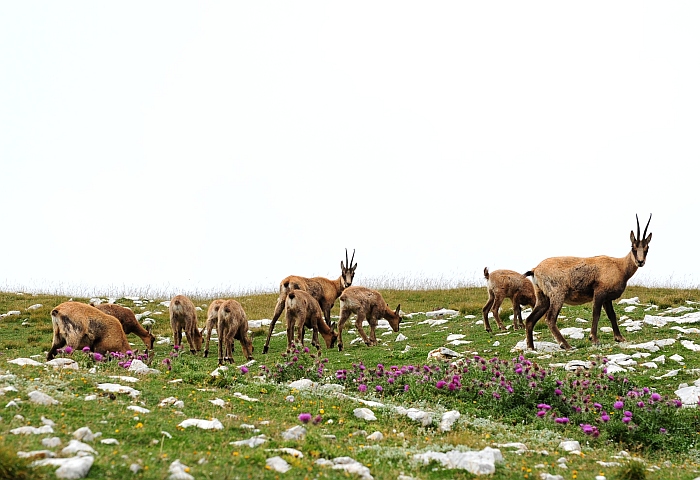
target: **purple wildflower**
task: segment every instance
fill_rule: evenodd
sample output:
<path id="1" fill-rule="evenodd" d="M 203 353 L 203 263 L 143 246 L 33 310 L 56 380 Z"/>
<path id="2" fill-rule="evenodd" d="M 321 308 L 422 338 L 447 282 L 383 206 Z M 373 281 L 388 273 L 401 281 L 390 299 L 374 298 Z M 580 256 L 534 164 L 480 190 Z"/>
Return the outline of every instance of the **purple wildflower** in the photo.
<path id="1" fill-rule="evenodd" d="M 441 380 L 436 383 L 436 388 L 441 389 L 445 386 L 447 382 L 443 381 L 445 380 Z"/>
<path id="2" fill-rule="evenodd" d="M 661 400 L 661 395 L 655 392 L 651 394 L 651 400 L 656 402 L 657 401 Z"/>
<path id="3" fill-rule="evenodd" d="M 376 385 L 375 389 L 377 392 L 381 392 L 383 391 L 383 387 L 380 385 Z"/>
<path id="4" fill-rule="evenodd" d="M 316 416 L 313 419 L 312 423 L 314 424 L 318 424 L 322 422 L 322 417 L 320 414 Z"/>
<path id="5" fill-rule="evenodd" d="M 299 421 L 300 421 L 303 423 L 308 423 L 312 418 L 312 417 L 310 413 L 300 413 L 298 417 Z"/>
<path id="6" fill-rule="evenodd" d="M 361 384 L 358 386 L 358 390 L 361 392 L 365 392 L 367 389 L 367 385 L 363 384 Z"/>
<path id="7" fill-rule="evenodd" d="M 82 351 L 85 353 L 89 353 L 91 350 L 89 346 L 84 346 L 86 347 L 83 347 Z"/>
<path id="8" fill-rule="evenodd" d="M 404 392 L 408 392 L 410 388 L 408 384 L 405 384 L 404 387 Z"/>
<path id="9" fill-rule="evenodd" d="M 546 411 L 551 409 L 551 406 L 547 404 L 541 403 L 542 404 L 538 404 L 537 407 L 538 408 Z"/>
<path id="10" fill-rule="evenodd" d="M 240 367 L 240 370 L 243 375 L 244 374 L 248 373 L 249 369 L 244 365 Z"/>
<path id="11" fill-rule="evenodd" d="M 64 349 L 64 353 L 69 355 L 73 352 L 73 348 L 70 346 L 66 346 Z"/>
<path id="12" fill-rule="evenodd" d="M 566 417 L 557 417 L 559 418 L 555 418 L 555 422 L 559 424 L 568 424 L 570 420 Z"/>
<path id="13" fill-rule="evenodd" d="M 95 352 L 93 357 L 96 362 L 100 362 L 104 359 L 103 355 L 98 352 Z"/>
<path id="14" fill-rule="evenodd" d="M 624 408 L 624 402 L 618 400 L 618 401 L 615 402 L 613 406 L 616 410 L 622 410 L 620 409 Z"/>

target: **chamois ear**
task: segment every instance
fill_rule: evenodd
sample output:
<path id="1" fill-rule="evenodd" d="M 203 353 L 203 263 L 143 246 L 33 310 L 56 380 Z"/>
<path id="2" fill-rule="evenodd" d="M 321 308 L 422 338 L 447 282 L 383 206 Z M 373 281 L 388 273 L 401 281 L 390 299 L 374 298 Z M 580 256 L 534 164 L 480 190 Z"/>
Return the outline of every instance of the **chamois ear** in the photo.
<path id="1" fill-rule="evenodd" d="M 396 309 L 395 312 L 395 313 L 398 317 L 400 313 L 400 304 L 399 304 Z"/>
<path id="2" fill-rule="evenodd" d="M 341 271 L 345 271 L 346 269 L 343 261 L 341 261 L 340 263 L 341 269 Z"/>
<path id="3" fill-rule="evenodd" d="M 335 330 L 337 325 L 336 326 L 336 322 L 331 322 L 330 328 L 331 330 Z"/>
<path id="4" fill-rule="evenodd" d="M 635 235 L 633 231 L 631 231 L 630 234 L 630 240 L 633 245 L 636 241 Z"/>
<path id="5" fill-rule="evenodd" d="M 646 246 L 647 245 L 648 245 L 652 237 L 652 233 L 648 233 L 650 234 L 643 240 Z"/>

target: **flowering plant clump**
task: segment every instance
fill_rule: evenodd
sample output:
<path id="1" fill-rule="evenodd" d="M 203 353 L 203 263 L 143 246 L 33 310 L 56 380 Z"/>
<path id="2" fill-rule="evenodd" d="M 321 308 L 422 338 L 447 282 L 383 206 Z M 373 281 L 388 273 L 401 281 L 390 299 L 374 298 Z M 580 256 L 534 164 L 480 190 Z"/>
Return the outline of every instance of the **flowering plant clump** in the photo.
<path id="1" fill-rule="evenodd" d="M 128 369 L 135 358 L 144 362 L 148 362 L 149 358 L 148 351 L 141 353 L 137 351 L 128 350 L 124 353 L 120 352 L 108 352 L 106 355 L 99 352 L 92 352 L 90 347 L 86 346 L 79 350 L 75 350 L 72 346 L 66 346 L 59 350 L 57 354 L 70 357 L 80 363 L 101 362 L 105 362 L 111 360 L 117 360 L 118 366 Z"/>
<path id="2" fill-rule="evenodd" d="M 306 378 L 316 381 L 322 380 L 326 375 L 326 365 L 329 359 L 321 357 L 320 352 L 317 354 L 313 353 L 306 347 L 294 345 L 292 351 L 281 354 L 282 360 L 271 367 L 263 365 L 260 366 L 262 373 L 266 375 L 270 380 L 279 383 L 284 383 L 301 379 Z"/>
<path id="3" fill-rule="evenodd" d="M 371 367 L 361 362 L 335 373 L 335 380 L 354 392 L 399 396 L 409 401 L 438 396 L 444 407 L 458 409 L 466 403 L 474 406 L 490 416 L 519 423 L 523 422 L 548 428 L 563 428 L 590 441 L 597 439 L 626 443 L 631 446 L 643 446 L 655 449 L 686 449 L 693 441 L 693 433 L 700 430 L 700 421 L 694 411 L 678 408 L 683 405 L 678 399 L 666 398 L 646 387 L 633 387 L 626 378 L 619 378 L 607 373 L 604 358 L 592 362 L 592 370 L 580 369 L 574 372 L 562 372 L 544 368 L 520 355 L 512 359 L 488 358 L 476 355 L 472 358 L 446 364 L 388 366 L 381 364 Z"/>

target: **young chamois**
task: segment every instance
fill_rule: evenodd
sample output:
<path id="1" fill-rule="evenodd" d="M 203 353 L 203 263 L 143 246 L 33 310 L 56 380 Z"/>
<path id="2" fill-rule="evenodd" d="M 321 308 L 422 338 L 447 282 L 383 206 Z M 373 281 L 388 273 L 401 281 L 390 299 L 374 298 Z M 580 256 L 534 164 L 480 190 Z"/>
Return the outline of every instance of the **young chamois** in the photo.
<path id="1" fill-rule="evenodd" d="M 218 312 L 217 332 L 219 337 L 218 348 L 218 362 L 220 366 L 225 362 L 233 363 L 234 340 L 239 340 L 243 351 L 243 354 L 247 360 L 252 360 L 253 344 L 248 334 L 248 323 L 246 315 L 240 303 L 232 299 L 223 301 L 220 306 Z"/>
<path id="2" fill-rule="evenodd" d="M 392 311 L 379 292 L 368 288 L 356 286 L 346 288 L 340 296 L 340 317 L 338 329 L 338 347 L 339 351 L 343 350 L 342 332 L 349 317 L 353 313 L 357 315 L 355 325 L 358 332 L 361 336 L 366 345 L 371 346 L 377 345 L 377 342 L 375 330 L 379 319 L 383 318 L 387 320 L 394 332 L 398 332 L 401 320 L 400 313 L 400 305 L 398 305 L 395 311 Z M 368 321 L 370 328 L 370 337 L 368 338 L 362 326 L 364 320 Z"/>
<path id="3" fill-rule="evenodd" d="M 489 310 L 493 313 L 494 318 L 500 330 L 505 330 L 505 327 L 499 316 L 499 308 L 506 297 L 512 301 L 514 313 L 513 325 L 515 329 L 524 328 L 521 309 L 521 305 L 534 306 L 536 302 L 536 298 L 534 288 L 532 282 L 523 275 L 515 271 L 502 269 L 493 271 L 489 274 L 488 267 L 484 267 L 484 276 L 487 281 L 487 287 L 489 298 L 482 310 L 486 331 L 492 332 L 488 318 Z"/>
<path id="4" fill-rule="evenodd" d="M 180 347 L 182 340 L 182 331 L 184 331 L 192 354 L 196 354 L 196 352 L 201 350 L 202 344 L 202 336 L 197 327 L 197 318 L 196 309 L 192 301 L 184 295 L 176 295 L 170 300 L 169 310 L 171 327 L 175 346 Z"/>
<path id="5" fill-rule="evenodd" d="M 126 335 L 133 333 L 143 341 L 147 349 L 154 349 L 155 336 L 150 333 L 150 329 L 146 329 L 140 324 L 132 310 L 123 306 L 115 304 L 100 304 L 98 305 L 92 305 L 99 310 L 118 319 L 121 324 Z"/>
<path id="6" fill-rule="evenodd" d="M 206 323 L 201 331 L 201 335 L 204 336 L 205 332 L 207 332 L 204 353 L 204 357 L 208 357 L 210 341 L 213 329 L 217 328 L 219 308 L 226 301 L 223 299 L 217 299 L 212 301 L 208 308 L 207 315 Z"/>
<path id="7" fill-rule="evenodd" d="M 598 256 L 585 258 L 575 257 L 555 257 L 544 260 L 532 270 L 525 273 L 526 276 L 532 276 L 537 299 L 535 307 L 525 322 L 527 349 L 534 349 L 533 330 L 538 320 L 545 315 L 548 327 L 561 348 L 570 350 L 570 346 L 555 324 L 563 304 L 578 305 L 593 301 L 593 307 L 590 339 L 594 344 L 598 344 L 597 330 L 602 306 L 611 322 L 615 341 L 624 343 L 625 339 L 620 332 L 612 301 L 619 298 L 625 290 L 628 281 L 640 267 L 644 266 L 652 234 L 646 235 L 651 215 L 643 233 L 640 237 L 640 227 L 637 216 L 637 235 L 630 233 L 631 250 L 625 257 L 617 258 Z"/>
<path id="8" fill-rule="evenodd" d="M 67 345 L 76 350 L 80 350 L 87 346 L 94 352 L 105 354 L 109 352 L 117 352 L 126 353 L 130 347 L 121 324 L 116 318 L 101 311 L 91 305 L 70 301 L 62 303 L 54 308 L 51 313 L 53 332 L 52 346 L 47 355 L 47 361 L 54 358 L 59 349 Z"/>
<path id="9" fill-rule="evenodd" d="M 341 260 L 341 275 L 337 280 L 332 280 L 322 277 L 317 277 L 309 278 L 297 276 L 288 276 L 281 281 L 279 289 L 280 293 L 276 304 L 274 313 L 263 350 L 263 354 L 267 354 L 274 327 L 281 314 L 285 307 L 285 303 L 287 295 L 290 291 L 297 290 L 304 290 L 311 294 L 317 301 L 323 313 L 327 327 L 331 325 L 330 313 L 335 301 L 346 288 L 352 285 L 357 264 L 353 264 L 355 250 L 353 251 L 352 257 L 348 263 L 347 248 L 345 265 Z"/>
<path id="10" fill-rule="evenodd" d="M 295 328 L 297 333 L 296 338 L 296 343 L 304 344 L 304 338 L 305 328 L 312 329 L 312 345 L 319 351 L 321 347 L 318 338 L 319 332 L 324 339 L 328 350 L 334 347 L 338 336 L 334 330 L 335 322 L 328 326 L 323 319 L 321 308 L 315 298 L 307 292 L 302 290 L 296 290 L 288 293 L 285 304 L 286 310 L 287 334 L 287 352 L 291 351 L 293 347 Z"/>

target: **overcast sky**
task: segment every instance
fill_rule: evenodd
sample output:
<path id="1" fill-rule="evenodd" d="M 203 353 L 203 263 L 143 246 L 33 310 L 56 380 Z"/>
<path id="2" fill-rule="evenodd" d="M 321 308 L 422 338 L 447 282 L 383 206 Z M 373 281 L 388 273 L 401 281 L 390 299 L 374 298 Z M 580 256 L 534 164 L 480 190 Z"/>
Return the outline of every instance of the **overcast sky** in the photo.
<path id="1" fill-rule="evenodd" d="M 483 267 L 526 271 L 549 256 L 627 255 L 637 213 L 643 228 L 651 212 L 653 237 L 647 263 L 631 282 L 675 286 L 700 286 L 700 256 L 694 253 L 698 237 L 700 129 L 700 2 L 560 2 L 417 2 L 403 1 L 277 2 L 1 2 L 0 7 L 0 149 L 2 214 L 0 289 L 163 292 L 271 290 L 288 274 L 337 278 L 346 249 L 356 249 L 357 284 L 482 284 Z"/>

